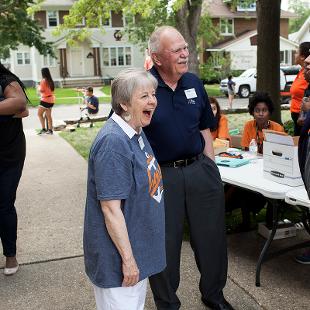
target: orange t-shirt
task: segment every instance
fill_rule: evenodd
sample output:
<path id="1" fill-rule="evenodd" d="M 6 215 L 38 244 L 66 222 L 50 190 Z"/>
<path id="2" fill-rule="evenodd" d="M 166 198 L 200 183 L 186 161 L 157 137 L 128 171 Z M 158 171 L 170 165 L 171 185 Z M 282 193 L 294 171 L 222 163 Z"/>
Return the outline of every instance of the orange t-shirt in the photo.
<path id="1" fill-rule="evenodd" d="M 214 141 L 217 138 L 225 140 L 230 140 L 229 132 L 228 127 L 228 120 L 226 116 L 225 115 L 221 115 L 218 126 L 217 130 L 211 132 Z"/>
<path id="2" fill-rule="evenodd" d="M 256 122 L 255 120 L 251 120 L 247 122 L 246 123 L 244 127 L 241 143 L 242 148 L 248 148 L 251 141 L 253 139 L 257 140 L 257 135 Z M 270 125 L 269 125 L 268 129 L 281 132 L 284 132 L 284 127 L 279 124 L 273 121 L 270 121 Z M 260 129 L 258 132 L 258 136 L 260 141 L 263 141 L 264 138 L 263 133 Z"/>
<path id="3" fill-rule="evenodd" d="M 40 82 L 39 89 L 39 90 L 41 94 L 41 101 L 52 104 L 55 102 L 55 97 L 53 92 L 50 88 L 46 80 L 44 79 Z"/>
<path id="4" fill-rule="evenodd" d="M 308 86 L 308 82 L 305 80 L 304 75 L 304 68 L 302 68 L 297 75 L 290 89 L 291 99 L 292 97 L 291 102 L 290 111 L 296 113 L 300 113 L 302 99 L 305 91 Z"/>

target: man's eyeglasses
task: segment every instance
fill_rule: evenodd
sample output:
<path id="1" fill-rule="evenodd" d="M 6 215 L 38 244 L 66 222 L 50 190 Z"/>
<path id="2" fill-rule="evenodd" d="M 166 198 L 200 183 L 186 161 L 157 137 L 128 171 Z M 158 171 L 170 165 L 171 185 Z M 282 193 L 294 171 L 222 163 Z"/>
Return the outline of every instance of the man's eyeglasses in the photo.
<path id="1" fill-rule="evenodd" d="M 170 52 L 174 54 L 178 54 L 184 51 L 188 51 L 188 46 L 187 42 L 184 46 L 176 49 L 169 50 Z"/>

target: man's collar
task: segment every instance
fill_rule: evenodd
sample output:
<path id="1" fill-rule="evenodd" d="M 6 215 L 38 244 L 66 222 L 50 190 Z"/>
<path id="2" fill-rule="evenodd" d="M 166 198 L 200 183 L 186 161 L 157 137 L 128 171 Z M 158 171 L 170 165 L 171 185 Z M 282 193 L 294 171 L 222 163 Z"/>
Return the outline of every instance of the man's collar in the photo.
<path id="1" fill-rule="evenodd" d="M 169 87 L 164 81 L 160 75 L 157 69 L 156 69 L 154 65 L 150 70 L 150 72 L 153 76 L 157 78 L 158 82 L 158 85 L 161 87 Z M 187 88 L 192 87 L 192 83 L 186 83 L 189 82 L 187 77 L 186 73 L 184 73 L 179 80 L 177 85 L 176 89 L 179 88 Z"/>
<path id="2" fill-rule="evenodd" d="M 118 115 L 114 112 L 111 117 L 121 128 L 127 136 L 131 139 L 137 132 L 127 123 Z"/>

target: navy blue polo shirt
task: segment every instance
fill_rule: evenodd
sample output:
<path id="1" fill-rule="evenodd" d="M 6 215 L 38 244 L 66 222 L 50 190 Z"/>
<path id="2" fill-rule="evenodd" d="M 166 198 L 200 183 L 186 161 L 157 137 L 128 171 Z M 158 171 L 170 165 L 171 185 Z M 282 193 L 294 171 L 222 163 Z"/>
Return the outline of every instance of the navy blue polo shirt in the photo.
<path id="1" fill-rule="evenodd" d="M 164 83 L 157 70 L 153 67 L 150 71 L 154 77 L 158 80 L 158 87 L 156 93 L 158 104 L 149 126 L 145 127 L 144 131 L 159 163 L 161 163 L 183 159 L 190 158 L 203 152 L 205 144 L 204 139 L 200 131 L 214 126 L 215 119 L 208 99 L 208 96 L 200 79 L 195 75 L 191 73 L 185 73 L 178 82 L 176 89 L 174 91 Z"/>

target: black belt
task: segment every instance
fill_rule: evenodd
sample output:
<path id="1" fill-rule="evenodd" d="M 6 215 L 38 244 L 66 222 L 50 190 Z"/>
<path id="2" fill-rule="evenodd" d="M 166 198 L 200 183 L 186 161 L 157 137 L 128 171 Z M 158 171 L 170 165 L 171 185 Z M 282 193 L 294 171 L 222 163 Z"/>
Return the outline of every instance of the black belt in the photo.
<path id="1" fill-rule="evenodd" d="M 191 165 L 194 162 L 199 159 L 199 155 L 193 157 L 192 158 L 184 159 L 173 161 L 160 163 L 160 166 L 163 167 L 171 167 L 175 168 L 184 167 Z"/>

